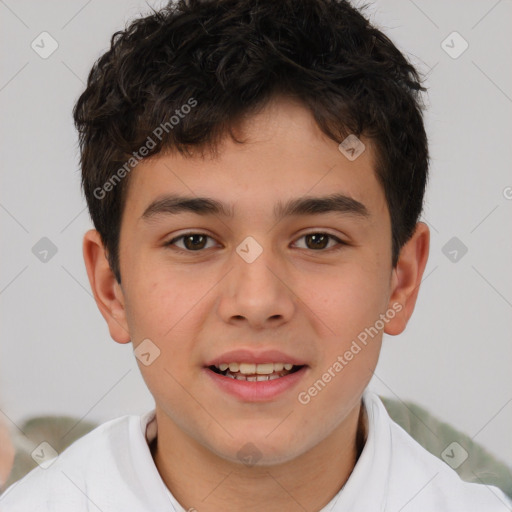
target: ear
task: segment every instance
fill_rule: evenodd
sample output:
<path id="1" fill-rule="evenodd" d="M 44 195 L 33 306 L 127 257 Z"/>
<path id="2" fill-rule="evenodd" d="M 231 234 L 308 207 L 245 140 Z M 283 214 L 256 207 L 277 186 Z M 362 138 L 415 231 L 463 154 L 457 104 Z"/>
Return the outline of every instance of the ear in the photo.
<path id="1" fill-rule="evenodd" d="M 109 265 L 106 255 L 107 253 L 98 230 L 91 229 L 84 234 L 83 245 L 83 255 L 91 288 L 93 292 L 94 298 L 101 313 L 107 323 L 111 337 L 118 343 L 127 343 L 131 341 L 128 326 L 126 319 L 124 296 L 120 285 L 117 281 Z"/>
<path id="2" fill-rule="evenodd" d="M 388 308 L 398 312 L 395 317 L 387 323 L 384 332 L 390 335 L 397 335 L 404 331 L 414 309 L 422 278 L 428 258 L 430 241 L 430 232 L 428 226 L 422 222 L 417 222 L 415 231 L 411 238 L 401 249 L 399 259 L 396 266 L 392 271 L 391 288 L 391 293 Z"/>

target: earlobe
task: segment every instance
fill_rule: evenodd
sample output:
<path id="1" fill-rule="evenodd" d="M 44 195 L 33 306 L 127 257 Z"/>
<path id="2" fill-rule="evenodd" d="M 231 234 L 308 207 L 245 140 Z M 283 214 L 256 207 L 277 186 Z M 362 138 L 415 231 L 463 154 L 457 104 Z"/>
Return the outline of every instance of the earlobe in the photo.
<path id="1" fill-rule="evenodd" d="M 422 278 L 428 258 L 430 241 L 430 232 L 428 226 L 422 222 L 418 222 L 414 233 L 409 241 L 402 247 L 397 265 L 393 272 L 391 283 L 391 293 L 388 308 L 394 309 L 397 313 L 392 320 L 387 323 L 384 332 L 390 335 L 397 335 L 404 331 L 413 312 L 417 298 Z"/>
<path id="2" fill-rule="evenodd" d="M 121 286 L 117 282 L 108 262 L 105 249 L 98 230 L 92 229 L 85 233 L 83 241 L 83 252 L 84 260 L 90 284 L 95 300 L 100 311 L 107 323 L 111 337 L 118 343 L 127 343 L 131 341 L 127 324 L 124 298 Z"/>

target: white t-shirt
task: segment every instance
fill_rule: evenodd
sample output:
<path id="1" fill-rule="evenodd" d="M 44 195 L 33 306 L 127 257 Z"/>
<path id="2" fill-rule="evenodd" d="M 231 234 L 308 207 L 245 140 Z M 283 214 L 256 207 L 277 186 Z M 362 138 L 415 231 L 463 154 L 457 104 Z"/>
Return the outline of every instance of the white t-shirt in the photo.
<path id="1" fill-rule="evenodd" d="M 106 422 L 75 442 L 44 468 L 40 466 L 9 487 L 0 498 L 0 511 L 5 512 L 157 512 L 187 512 L 178 503 L 164 483 L 154 463 L 148 444 L 157 435 L 154 409 L 142 416 L 128 415 Z M 350 477 L 341 491 L 320 512 L 512 512 L 512 502 L 502 491 L 493 486 L 463 482 L 454 470 L 444 462 L 428 452 L 391 419 L 378 396 L 367 389 L 362 396 L 368 419 L 368 434 L 365 446 Z"/>

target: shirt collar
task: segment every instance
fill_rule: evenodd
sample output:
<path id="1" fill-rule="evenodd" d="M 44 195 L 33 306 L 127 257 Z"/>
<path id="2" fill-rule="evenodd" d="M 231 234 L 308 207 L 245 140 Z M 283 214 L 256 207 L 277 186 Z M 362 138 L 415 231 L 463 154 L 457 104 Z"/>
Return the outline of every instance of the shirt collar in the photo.
<path id="1" fill-rule="evenodd" d="M 141 417 L 141 429 L 145 434 L 145 438 L 148 446 L 156 439 L 157 433 L 156 409 L 152 409 L 154 410 L 148 412 Z"/>
<path id="2" fill-rule="evenodd" d="M 349 478 L 343 487 L 325 507 L 319 512 L 341 512 L 347 510 L 354 512 L 377 512 L 385 510 L 391 457 L 391 431 L 389 425 L 389 417 L 383 405 L 378 396 L 367 388 L 362 395 L 362 400 L 364 411 L 363 420 L 365 424 L 365 432 L 366 442 L 359 458 Z M 149 446 L 155 440 L 157 433 L 156 410 L 152 410 L 141 416 L 141 430 L 145 435 L 146 442 Z M 166 486 L 167 493 L 172 502 L 180 506 Z"/>
<path id="3" fill-rule="evenodd" d="M 378 396 L 367 388 L 364 392 L 362 398 L 366 416 L 366 441 L 361 454 L 349 478 L 344 486 L 320 512 L 340 512 L 348 510 L 352 512 L 383 512 L 386 508 L 386 499 L 388 488 L 391 453 L 391 431 L 389 425 L 389 417 L 383 405 Z"/>

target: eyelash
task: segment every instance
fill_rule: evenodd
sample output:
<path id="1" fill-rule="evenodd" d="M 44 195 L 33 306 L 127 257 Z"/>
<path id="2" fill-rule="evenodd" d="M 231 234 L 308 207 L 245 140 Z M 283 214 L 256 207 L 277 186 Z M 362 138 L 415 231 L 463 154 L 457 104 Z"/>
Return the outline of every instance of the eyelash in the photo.
<path id="1" fill-rule="evenodd" d="M 178 252 L 193 254 L 194 253 L 198 253 L 206 251 L 208 249 L 200 249 L 195 251 L 181 248 L 177 247 L 171 247 L 175 242 L 189 236 L 193 235 L 197 235 L 204 236 L 213 240 L 213 237 L 204 233 L 191 231 L 183 234 L 165 243 L 164 246 L 172 249 Z M 331 252 L 339 250 L 348 245 L 349 244 L 335 236 L 331 234 L 321 231 L 316 231 L 303 234 L 298 240 L 307 236 L 312 235 L 319 235 L 317 234 L 326 235 L 330 239 L 335 240 L 339 245 L 329 248 L 315 250 L 313 249 L 304 249 L 314 252 Z"/>

